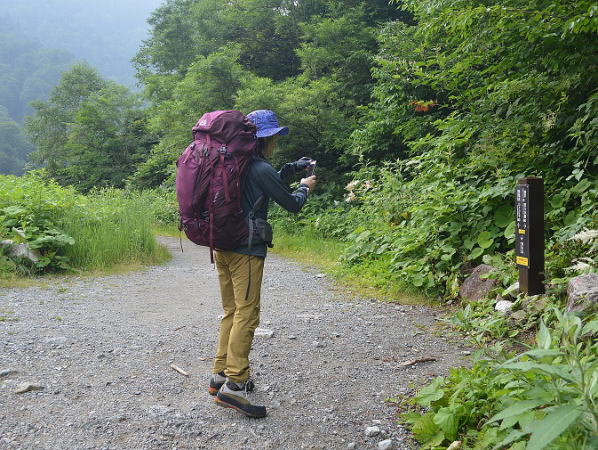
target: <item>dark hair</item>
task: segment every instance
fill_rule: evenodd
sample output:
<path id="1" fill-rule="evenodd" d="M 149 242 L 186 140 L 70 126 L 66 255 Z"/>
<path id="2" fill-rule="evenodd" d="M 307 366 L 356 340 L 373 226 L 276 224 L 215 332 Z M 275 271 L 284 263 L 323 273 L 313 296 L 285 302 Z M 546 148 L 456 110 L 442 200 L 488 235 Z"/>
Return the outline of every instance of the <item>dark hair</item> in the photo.
<path id="1" fill-rule="evenodd" d="M 262 159 L 266 159 L 266 158 L 263 153 L 264 150 L 266 146 L 268 138 L 258 138 L 255 153 L 257 157 Z"/>

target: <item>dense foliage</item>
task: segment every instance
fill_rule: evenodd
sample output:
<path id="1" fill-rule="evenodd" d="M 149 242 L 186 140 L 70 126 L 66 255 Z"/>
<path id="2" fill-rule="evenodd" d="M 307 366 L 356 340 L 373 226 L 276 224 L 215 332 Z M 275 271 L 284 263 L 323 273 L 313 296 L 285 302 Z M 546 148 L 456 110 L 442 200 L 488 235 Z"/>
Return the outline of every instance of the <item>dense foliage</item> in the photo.
<path id="1" fill-rule="evenodd" d="M 0 278 L 10 277 L 16 274 L 34 274 L 77 269 L 106 269 L 117 263 L 158 262 L 165 259 L 165 252 L 156 242 L 151 228 L 158 217 L 154 213 L 154 197 L 136 193 L 127 193 L 113 190 L 99 191 L 85 197 L 70 187 L 62 187 L 55 183 L 47 181 L 38 174 L 30 174 L 24 177 L 0 176 L 0 274 Z M 32 252 L 33 258 L 27 256 L 26 248 Z"/>
<path id="2" fill-rule="evenodd" d="M 598 179 L 597 122 L 596 20 L 589 2 L 544 3 L 520 1 L 494 3 L 464 2 L 406 2 L 405 7 L 414 14 L 415 26 L 396 21 L 384 26 L 379 36 L 381 48 L 376 60 L 374 100 L 365 111 L 363 126 L 352 133 L 352 148 L 363 164 L 350 185 L 346 200 L 354 207 L 325 210 L 305 221 L 331 235 L 350 231 L 347 262 L 357 265 L 382 264 L 393 278 L 435 294 L 454 296 L 464 270 L 497 252 L 510 256 L 513 239 L 513 190 L 517 177 L 535 175 L 544 177 L 547 196 L 548 241 L 552 247 L 584 228 L 597 228 Z M 345 220 L 337 220 L 343 210 Z M 365 224 L 358 217 L 369 217 Z"/>
<path id="3" fill-rule="evenodd" d="M 0 174 L 11 174 L 16 175 L 21 174 L 28 155 L 34 148 L 32 144 L 27 139 L 20 125 L 9 116 L 7 109 L 0 105 Z"/>
<path id="4" fill-rule="evenodd" d="M 96 70 L 84 64 L 78 64 L 64 74 L 59 85 L 54 88 L 47 102 L 32 102 L 37 113 L 27 118 L 27 131 L 38 149 L 30 155 L 33 161 L 46 167 L 47 175 L 64 185 L 73 185 L 83 192 L 95 187 L 124 187 L 127 178 L 148 151 L 153 141 L 146 133 L 145 113 L 141 110 L 141 100 L 124 87 L 102 78 Z"/>
<path id="5" fill-rule="evenodd" d="M 357 127 L 358 108 L 369 101 L 372 83 L 370 71 L 377 46 L 375 38 L 377 23 L 405 15 L 383 0 L 363 2 L 354 0 L 336 1 L 240 0 L 233 2 L 221 2 L 210 0 L 171 0 L 154 12 L 150 21 L 152 28 L 151 35 L 135 58 L 139 78 L 144 84 L 147 97 L 152 100 L 152 131 L 161 135 L 161 142 L 153 151 L 149 160 L 141 166 L 134 181 L 141 187 L 155 186 L 172 179 L 173 169 L 172 163 L 190 139 L 190 129 L 199 116 L 208 110 L 219 108 L 238 108 L 245 112 L 264 108 L 276 110 L 281 121 L 293 131 L 282 143 L 276 162 L 307 155 L 318 159 L 320 166 L 337 174 L 347 174 L 356 160 L 348 153 L 350 132 Z"/>
<path id="6" fill-rule="evenodd" d="M 415 435 L 425 448 L 444 448 L 459 438 L 461 442 L 460 447 L 477 449 L 500 448 L 538 450 L 550 448 L 559 449 L 593 449 L 598 443 L 598 342 L 595 338 L 598 333 L 598 315 L 584 321 L 572 314 L 561 314 L 556 310 L 556 324 L 552 331 L 542 323 L 537 334 L 535 346 L 528 351 L 510 358 L 502 351 L 499 357 L 479 359 L 471 369 L 459 368 L 451 370 L 448 378 L 436 378 L 434 382 L 419 391 L 413 403 L 429 409 L 422 415 L 414 411 L 404 415 L 404 420 L 411 424 Z"/>

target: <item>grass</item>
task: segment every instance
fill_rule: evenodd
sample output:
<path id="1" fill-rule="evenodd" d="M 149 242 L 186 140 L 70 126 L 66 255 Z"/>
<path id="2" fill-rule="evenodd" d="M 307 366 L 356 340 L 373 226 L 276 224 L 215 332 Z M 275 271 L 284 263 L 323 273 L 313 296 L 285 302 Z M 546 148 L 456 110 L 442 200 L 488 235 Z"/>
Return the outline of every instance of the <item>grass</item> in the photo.
<path id="1" fill-rule="evenodd" d="M 391 278 L 385 261 L 371 263 L 361 265 L 349 266 L 342 263 L 342 256 L 349 244 L 338 240 L 323 238 L 312 230 L 303 228 L 292 234 L 284 230 L 276 230 L 272 252 L 281 256 L 298 261 L 304 264 L 317 267 L 333 277 L 340 285 L 364 296 L 377 298 L 402 304 L 417 305 L 438 306 L 436 302 L 416 292 L 410 292 Z"/>
<path id="2" fill-rule="evenodd" d="M 152 217 L 147 214 L 147 204 L 143 196 L 135 195 L 129 196 L 120 191 L 110 191 L 90 198 L 91 204 L 87 209 L 76 208 L 66 211 L 63 224 L 63 230 L 75 240 L 75 244 L 66 248 L 66 254 L 72 267 L 88 270 L 104 271 L 118 266 L 142 264 L 159 264 L 170 259 L 167 250 L 156 241 L 152 228 Z"/>

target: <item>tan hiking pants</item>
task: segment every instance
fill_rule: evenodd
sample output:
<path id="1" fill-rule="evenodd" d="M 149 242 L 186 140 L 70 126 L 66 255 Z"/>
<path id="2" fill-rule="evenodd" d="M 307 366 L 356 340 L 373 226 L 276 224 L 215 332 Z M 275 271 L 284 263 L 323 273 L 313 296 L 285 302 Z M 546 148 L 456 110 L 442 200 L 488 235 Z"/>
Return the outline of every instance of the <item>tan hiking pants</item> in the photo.
<path id="1" fill-rule="evenodd" d="M 249 354 L 255 330 L 259 324 L 260 302 L 260 296 L 264 264 L 264 258 L 236 253 L 228 251 L 216 251 L 215 260 L 218 271 L 224 315 L 221 321 L 220 330 L 216 354 L 213 366 L 213 373 L 224 371 L 225 375 L 233 382 L 244 382 L 249 376 Z"/>

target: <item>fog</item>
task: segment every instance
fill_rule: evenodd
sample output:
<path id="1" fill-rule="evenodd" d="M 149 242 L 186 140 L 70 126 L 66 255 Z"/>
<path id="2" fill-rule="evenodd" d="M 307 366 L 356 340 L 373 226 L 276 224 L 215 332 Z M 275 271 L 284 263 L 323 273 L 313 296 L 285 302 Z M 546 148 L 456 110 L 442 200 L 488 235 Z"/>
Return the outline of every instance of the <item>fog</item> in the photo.
<path id="1" fill-rule="evenodd" d="M 9 17 L 11 22 L 16 23 L 22 35 L 40 41 L 45 47 L 68 51 L 78 59 L 84 59 L 99 70 L 105 76 L 132 87 L 135 83 L 134 72 L 130 60 L 136 53 L 142 41 L 147 35 L 148 26 L 146 21 L 153 10 L 165 0 L 0 0 L 0 17 Z"/>

